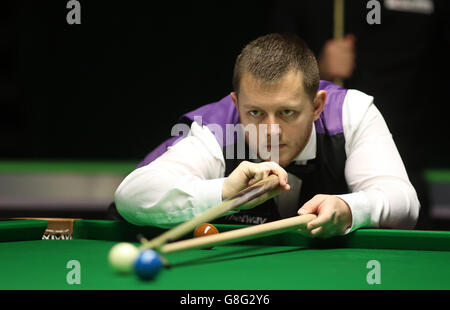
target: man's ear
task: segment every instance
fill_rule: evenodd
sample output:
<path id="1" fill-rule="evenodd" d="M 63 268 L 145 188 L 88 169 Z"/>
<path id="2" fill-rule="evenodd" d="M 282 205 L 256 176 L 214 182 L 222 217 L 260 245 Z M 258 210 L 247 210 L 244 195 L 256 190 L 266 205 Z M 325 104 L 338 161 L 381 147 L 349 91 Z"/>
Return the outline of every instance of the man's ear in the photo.
<path id="1" fill-rule="evenodd" d="M 325 90 L 321 90 L 317 92 L 313 102 L 314 108 L 314 121 L 318 119 L 324 108 L 326 100 L 326 92 Z"/>
<path id="2" fill-rule="evenodd" d="M 235 92 L 231 92 L 230 94 L 233 101 L 235 105 L 237 111 L 239 111 L 238 107 L 237 94 Z"/>

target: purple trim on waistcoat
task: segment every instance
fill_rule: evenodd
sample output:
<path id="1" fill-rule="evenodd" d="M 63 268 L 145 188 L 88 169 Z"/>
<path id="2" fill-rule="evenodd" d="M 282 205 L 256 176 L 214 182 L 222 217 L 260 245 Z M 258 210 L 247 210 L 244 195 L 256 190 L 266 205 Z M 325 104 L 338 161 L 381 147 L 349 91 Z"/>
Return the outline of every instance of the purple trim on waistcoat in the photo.
<path id="1" fill-rule="evenodd" d="M 202 125 L 215 124 L 220 126 L 225 132 L 226 124 L 239 124 L 239 116 L 230 94 L 219 101 L 201 107 L 193 111 L 183 115 L 181 119 L 186 118 L 193 122 L 195 116 L 202 116 Z"/>
<path id="2" fill-rule="evenodd" d="M 342 109 L 344 100 L 347 93 L 347 89 L 327 81 L 321 80 L 319 86 L 319 90 L 325 90 L 327 94 L 325 107 L 319 118 L 315 122 L 316 132 L 321 134 L 334 135 L 338 134 L 343 132 L 342 115 Z"/>
<path id="3" fill-rule="evenodd" d="M 216 136 L 220 145 L 223 146 L 228 143 L 225 141 L 226 125 L 231 124 L 235 125 L 239 123 L 239 116 L 230 94 L 219 101 L 205 105 L 195 110 L 185 114 L 179 119 L 179 123 L 191 124 L 195 116 L 201 116 L 202 125 L 210 125 L 215 124 L 221 127 L 223 135 L 222 141 Z M 323 111 L 318 120 L 315 120 L 316 132 L 322 134 L 335 135 L 343 132 L 342 119 L 342 109 L 343 103 L 347 90 L 330 82 L 324 81 L 320 81 L 319 90 L 325 90 L 327 93 L 326 103 Z M 166 152 L 167 148 L 175 143 L 179 136 L 175 136 L 167 140 L 146 156 L 142 162 L 138 164 L 137 168 L 144 166 L 148 164 Z M 214 132 L 214 128 L 212 126 L 210 129 Z"/>
<path id="4" fill-rule="evenodd" d="M 228 95 L 220 100 L 220 101 L 205 105 L 197 109 L 182 116 L 179 121 L 183 123 L 191 124 L 195 119 L 195 117 L 201 116 L 201 125 L 206 126 L 211 125 L 208 127 L 216 136 L 216 138 L 220 145 L 222 147 L 228 144 L 232 144 L 236 139 L 236 133 L 232 141 L 226 142 L 226 124 L 235 125 L 240 123 L 238 112 L 230 95 Z M 215 134 L 218 126 L 220 129 L 220 134 Z"/>
<path id="5" fill-rule="evenodd" d="M 195 110 L 185 114 L 179 118 L 178 123 L 186 124 L 190 126 L 196 116 L 201 116 L 202 125 L 208 125 L 215 124 L 219 125 L 223 133 L 224 133 L 222 141 L 218 141 L 221 147 L 225 145 L 225 141 L 226 124 L 239 124 L 239 116 L 230 94 L 219 101 L 205 105 Z M 173 145 L 180 136 L 175 136 L 165 141 L 145 157 L 143 161 L 138 164 L 137 168 L 144 166 L 148 164 L 166 152 L 168 147 Z M 214 133 L 215 131 L 213 127 L 209 129 Z"/>

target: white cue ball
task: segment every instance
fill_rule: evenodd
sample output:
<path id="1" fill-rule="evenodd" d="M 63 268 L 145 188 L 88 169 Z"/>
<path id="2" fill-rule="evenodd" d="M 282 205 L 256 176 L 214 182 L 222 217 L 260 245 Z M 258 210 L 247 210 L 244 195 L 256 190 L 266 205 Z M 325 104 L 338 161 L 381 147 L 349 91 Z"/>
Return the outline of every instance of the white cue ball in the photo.
<path id="1" fill-rule="evenodd" d="M 134 263 L 138 256 L 140 252 L 138 248 L 130 243 L 122 242 L 113 246 L 109 252 L 108 261 L 111 266 L 116 272 L 124 274 L 131 273 L 134 267 Z"/>

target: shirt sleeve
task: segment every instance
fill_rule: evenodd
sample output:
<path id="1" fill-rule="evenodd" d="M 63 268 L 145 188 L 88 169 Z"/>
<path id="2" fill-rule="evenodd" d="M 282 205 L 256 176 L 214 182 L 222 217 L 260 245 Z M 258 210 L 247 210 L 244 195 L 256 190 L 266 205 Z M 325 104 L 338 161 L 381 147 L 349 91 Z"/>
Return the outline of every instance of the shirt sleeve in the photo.
<path id="1" fill-rule="evenodd" d="M 183 222 L 199 215 L 209 208 L 222 202 L 222 188 L 224 180 L 225 166 L 222 150 L 214 135 L 206 126 L 202 127 L 193 121 L 189 134 L 175 145 L 168 148 L 166 152 L 148 165 L 136 169 L 123 180 L 115 192 L 115 203 L 118 211 L 125 220 L 136 225 L 148 225 L 166 228 Z"/>
<path id="2" fill-rule="evenodd" d="M 351 194 L 336 195 L 345 201 L 351 209 L 353 221 L 352 226 L 345 232 L 348 233 L 362 227 L 383 228 L 413 229 L 417 221 L 420 205 L 415 189 L 410 182 L 405 168 L 392 136 L 383 117 L 374 104 L 372 97 L 356 90 L 349 90 L 344 101 L 343 112 L 344 135 L 346 142 L 345 146 L 347 157 L 345 175 Z"/>

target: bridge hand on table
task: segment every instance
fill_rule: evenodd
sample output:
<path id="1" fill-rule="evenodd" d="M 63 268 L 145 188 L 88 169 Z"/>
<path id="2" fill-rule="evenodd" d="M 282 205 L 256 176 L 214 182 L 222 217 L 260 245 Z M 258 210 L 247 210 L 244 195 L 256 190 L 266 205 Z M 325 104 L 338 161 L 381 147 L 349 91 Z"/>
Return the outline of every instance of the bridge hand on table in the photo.
<path id="1" fill-rule="evenodd" d="M 352 214 L 350 208 L 346 202 L 340 198 L 332 195 L 324 195 L 320 194 L 315 196 L 301 207 L 298 211 L 298 215 L 311 214 L 316 214 L 317 218 L 308 223 L 307 228 L 301 233 L 309 237 L 327 238 L 338 235 L 344 235 L 348 228 L 352 227 Z"/>

